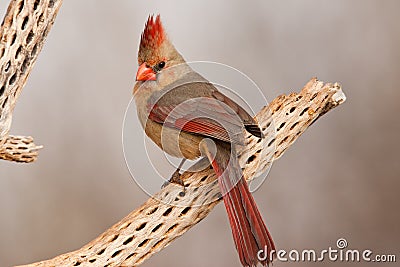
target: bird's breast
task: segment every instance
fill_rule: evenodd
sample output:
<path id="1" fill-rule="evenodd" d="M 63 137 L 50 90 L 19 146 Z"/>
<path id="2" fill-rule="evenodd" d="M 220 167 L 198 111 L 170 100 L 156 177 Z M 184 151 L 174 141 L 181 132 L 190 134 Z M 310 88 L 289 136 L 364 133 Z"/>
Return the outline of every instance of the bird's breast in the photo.
<path id="1" fill-rule="evenodd" d="M 154 142 L 163 150 L 171 156 L 193 160 L 201 156 L 199 145 L 203 137 L 197 135 L 191 134 L 172 128 L 164 126 L 161 124 L 147 119 L 145 126 L 145 131 L 147 136 Z"/>

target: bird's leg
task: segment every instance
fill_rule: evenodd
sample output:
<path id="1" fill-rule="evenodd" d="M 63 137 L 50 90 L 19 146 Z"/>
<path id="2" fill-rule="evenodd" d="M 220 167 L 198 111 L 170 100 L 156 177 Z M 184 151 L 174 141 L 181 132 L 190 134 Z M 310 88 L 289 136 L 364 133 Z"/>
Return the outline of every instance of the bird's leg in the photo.
<path id="1" fill-rule="evenodd" d="M 184 187 L 184 191 L 185 190 L 184 183 L 182 179 L 181 178 L 180 169 L 181 169 L 183 165 L 186 160 L 184 157 L 182 160 L 175 171 L 172 175 L 170 179 L 163 184 L 162 188 L 166 187 L 169 183 L 172 183 L 180 185 Z"/>

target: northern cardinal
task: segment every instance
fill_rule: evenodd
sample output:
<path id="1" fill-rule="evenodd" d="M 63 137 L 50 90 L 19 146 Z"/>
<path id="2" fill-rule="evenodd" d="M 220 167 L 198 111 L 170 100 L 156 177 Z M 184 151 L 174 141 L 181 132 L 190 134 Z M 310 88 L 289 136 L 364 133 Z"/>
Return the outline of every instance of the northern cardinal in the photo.
<path id="1" fill-rule="evenodd" d="M 240 106 L 217 90 L 218 89 L 190 67 L 168 39 L 159 16 L 149 16 L 141 37 L 138 55 L 138 68 L 134 90 L 134 95 L 139 119 L 147 135 L 162 149 L 170 155 L 192 160 L 204 156 L 208 158 L 218 178 L 218 182 L 223 198 L 232 231 L 234 241 L 242 266 L 257 266 L 259 262 L 264 266 L 271 262 L 270 252 L 275 250 L 275 246 L 246 183 L 235 152 L 235 146 L 242 144 L 245 129 L 258 138 L 264 137 L 256 121 Z M 267 256 L 260 260 L 256 255 L 261 250 L 267 252 Z"/>

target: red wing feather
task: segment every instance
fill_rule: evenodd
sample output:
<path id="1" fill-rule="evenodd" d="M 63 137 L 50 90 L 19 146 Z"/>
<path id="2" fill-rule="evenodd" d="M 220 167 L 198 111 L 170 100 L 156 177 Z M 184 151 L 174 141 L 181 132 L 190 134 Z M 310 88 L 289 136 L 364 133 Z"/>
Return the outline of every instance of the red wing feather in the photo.
<path id="1" fill-rule="evenodd" d="M 217 108 L 207 106 L 193 101 L 194 103 L 182 103 L 177 106 L 173 105 L 168 105 L 168 106 L 156 104 L 148 108 L 150 111 L 148 116 L 151 120 L 164 125 L 165 126 L 178 129 L 184 131 L 214 138 L 227 142 L 233 142 L 238 144 L 242 144 L 240 139 L 242 132 L 240 125 L 233 124 L 232 122 L 236 122 L 230 117 L 235 117 L 227 112 L 221 112 L 217 113 Z"/>
<path id="2" fill-rule="evenodd" d="M 227 132 L 223 127 L 216 123 L 213 123 L 209 121 L 205 118 L 204 119 L 200 118 L 198 118 L 188 121 L 186 119 L 182 118 L 177 120 L 176 119 L 175 126 L 178 128 L 184 131 L 185 131 L 198 134 L 216 138 L 222 140 L 229 142 L 230 138 Z"/>

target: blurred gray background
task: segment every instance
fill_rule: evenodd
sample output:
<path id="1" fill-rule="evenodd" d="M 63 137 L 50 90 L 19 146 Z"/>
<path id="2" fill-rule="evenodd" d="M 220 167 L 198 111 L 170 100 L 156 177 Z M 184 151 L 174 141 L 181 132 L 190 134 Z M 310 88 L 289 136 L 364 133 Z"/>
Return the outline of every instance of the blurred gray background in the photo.
<path id="1" fill-rule="evenodd" d="M 46 259 L 78 248 L 94 238 L 146 200 L 147 196 L 132 180 L 124 161 L 121 138 L 121 128 L 125 110 L 130 99 L 137 66 L 136 56 L 140 34 L 149 13 L 161 13 L 164 25 L 179 51 L 189 60 L 209 60 L 228 64 L 246 73 L 259 85 L 269 100 L 280 94 L 298 91 L 313 75 L 326 82 L 340 81 L 348 98 L 344 105 L 329 113 L 310 128 L 281 159 L 274 164 L 267 180 L 254 195 L 273 236 L 278 249 L 326 249 L 342 237 L 347 239 L 350 249 L 370 249 L 376 254 L 396 254 L 399 262 L 400 238 L 399 190 L 400 180 L 399 147 L 399 103 L 400 91 L 397 84 L 400 72 L 400 2 L 395 0 L 323 1 L 319 0 L 263 1 L 120 1 L 68 0 L 63 5 L 15 110 L 11 134 L 33 135 L 37 143 L 45 145 L 36 164 L 22 165 L 0 161 L 0 266 L 8 266 Z M 150 259 L 142 266 L 239 266 L 223 204 L 218 206 L 207 218 L 167 248 Z M 4 14 L 9 1 L 0 0 L 0 13 Z M 295 263 L 278 262 L 273 266 L 289 266 Z M 324 265 L 340 266 L 344 264 L 325 261 Z M 138 134 L 138 146 L 143 146 L 142 133 Z M 310 263 L 297 263 L 296 266 L 308 266 Z M 395 266 L 377 263 L 373 266 Z"/>

